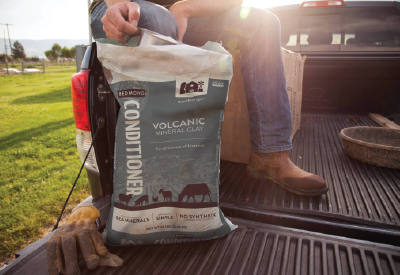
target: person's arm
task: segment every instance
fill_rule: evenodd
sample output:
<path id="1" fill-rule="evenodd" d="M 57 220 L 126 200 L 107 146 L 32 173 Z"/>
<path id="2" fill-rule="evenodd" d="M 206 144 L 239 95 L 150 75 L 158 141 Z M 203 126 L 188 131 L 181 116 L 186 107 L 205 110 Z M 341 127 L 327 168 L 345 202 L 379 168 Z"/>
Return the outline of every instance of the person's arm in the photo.
<path id="1" fill-rule="evenodd" d="M 170 11 L 173 15 L 177 22 L 179 31 L 178 38 L 181 42 L 186 31 L 187 25 L 187 19 L 192 17 L 206 17 L 216 15 L 225 11 L 233 7 L 242 5 L 243 0 L 184 0 L 178 2 L 171 6 Z"/>
<path id="2" fill-rule="evenodd" d="M 102 18 L 103 28 L 108 38 L 113 39 L 120 43 L 124 43 L 129 35 L 135 34 L 138 32 L 137 25 L 139 20 L 140 14 L 140 8 L 138 4 L 129 0 L 104 0 L 108 8 L 104 17 Z"/>

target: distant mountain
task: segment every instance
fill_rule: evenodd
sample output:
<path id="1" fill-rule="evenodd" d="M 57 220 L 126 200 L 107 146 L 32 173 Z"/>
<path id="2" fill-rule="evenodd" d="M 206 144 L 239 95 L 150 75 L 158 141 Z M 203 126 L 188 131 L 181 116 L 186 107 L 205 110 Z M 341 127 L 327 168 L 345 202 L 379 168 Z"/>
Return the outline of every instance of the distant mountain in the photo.
<path id="1" fill-rule="evenodd" d="M 88 39 L 53 39 L 39 40 L 21 39 L 11 39 L 12 45 L 17 40 L 23 45 L 27 57 L 37 56 L 40 58 L 45 58 L 44 52 L 51 49 L 54 43 L 58 43 L 61 47 L 65 46 L 69 48 L 76 45 L 88 45 Z M 4 39 L 0 39 L 0 53 L 5 53 Z M 9 44 L 8 39 L 6 41 L 8 54 L 10 54 Z"/>

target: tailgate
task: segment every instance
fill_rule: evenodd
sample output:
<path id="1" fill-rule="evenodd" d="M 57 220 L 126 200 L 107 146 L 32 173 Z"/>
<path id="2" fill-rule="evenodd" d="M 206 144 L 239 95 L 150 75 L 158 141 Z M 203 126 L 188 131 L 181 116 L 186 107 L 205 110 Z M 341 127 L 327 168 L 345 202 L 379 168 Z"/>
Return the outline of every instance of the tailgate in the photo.
<path id="1" fill-rule="evenodd" d="M 124 259 L 124 266 L 120 268 L 100 267 L 93 271 L 87 270 L 85 266 L 81 263 L 81 274 L 372 274 L 398 274 L 400 270 L 400 248 L 393 246 L 332 236 L 248 221 L 231 217 L 232 222 L 240 226 L 234 232 L 220 239 L 209 241 L 187 244 L 174 244 L 137 247 L 109 247 L 110 252 L 114 253 Z M 22 259 L 18 259 L 9 267 L 0 274 L 47 274 L 45 243 Z M 101 210 L 103 220 L 107 215 L 109 207 L 109 196 L 94 204 Z"/>

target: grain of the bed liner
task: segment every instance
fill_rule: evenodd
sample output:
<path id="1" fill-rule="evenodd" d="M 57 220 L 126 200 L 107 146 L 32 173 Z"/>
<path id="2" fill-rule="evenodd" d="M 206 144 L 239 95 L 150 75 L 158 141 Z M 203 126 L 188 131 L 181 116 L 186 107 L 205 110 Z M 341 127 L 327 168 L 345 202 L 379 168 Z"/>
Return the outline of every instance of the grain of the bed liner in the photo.
<path id="1" fill-rule="evenodd" d="M 290 153 L 292 161 L 301 168 L 309 172 L 317 174 L 326 179 L 329 186 L 329 191 L 326 195 L 311 198 L 291 194 L 272 182 L 262 182 L 251 180 L 245 176 L 245 165 L 226 162 L 221 163 L 221 174 L 220 199 L 222 203 L 251 206 L 260 209 L 277 210 L 282 212 L 306 214 L 328 219 L 336 219 L 387 228 L 400 229 L 400 170 L 377 167 L 351 159 L 344 152 L 340 134 L 341 129 L 356 126 L 380 126 L 366 116 L 320 115 L 303 114 L 300 129 L 293 141 L 293 148 Z"/>

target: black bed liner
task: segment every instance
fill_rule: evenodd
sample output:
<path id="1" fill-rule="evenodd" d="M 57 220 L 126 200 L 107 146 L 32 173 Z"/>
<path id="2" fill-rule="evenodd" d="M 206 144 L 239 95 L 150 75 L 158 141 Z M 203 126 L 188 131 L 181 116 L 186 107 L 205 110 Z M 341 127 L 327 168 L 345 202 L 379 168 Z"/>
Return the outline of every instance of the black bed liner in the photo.
<path id="1" fill-rule="evenodd" d="M 380 126 L 366 116 L 322 115 L 302 114 L 301 128 L 294 138 L 291 158 L 295 164 L 305 170 L 318 175 L 326 179 L 330 189 L 326 195 L 308 198 L 287 192 L 276 184 L 268 181 L 264 182 L 256 181 L 245 176 L 246 165 L 222 161 L 221 171 L 220 202 L 230 209 L 230 205 L 243 206 L 259 210 L 269 210 L 283 212 L 323 220 L 372 226 L 396 231 L 400 229 L 400 170 L 377 167 L 351 159 L 344 153 L 340 133 L 341 129 L 354 126 Z"/>
<path id="2" fill-rule="evenodd" d="M 138 247 L 109 247 L 110 252 L 117 254 L 124 259 L 124 265 L 120 268 L 100 267 L 92 271 L 86 269 L 85 265 L 81 263 L 81 274 L 206 274 L 369 274 L 400 274 L 400 248 L 393 246 L 332 236 L 283 227 L 259 223 L 235 218 L 231 218 L 232 222 L 240 226 L 234 232 L 220 239 L 209 241 L 187 244 L 180 244 L 158 245 Z M 25 255 L 16 260 L 11 266 L 3 270 L 0 274 L 25 274 L 36 275 L 47 274 L 46 251 L 46 237 Z M 101 211 L 103 220 L 106 216 L 109 208 L 109 196 L 95 204 Z"/>
<path id="3" fill-rule="evenodd" d="M 338 213 L 351 219 L 356 218 L 363 219 L 362 223 L 371 221 L 371 224 L 392 225 L 395 229 L 400 229 L 400 171 L 395 169 L 382 168 L 367 164 L 351 159 L 344 153 L 341 138 L 338 133 L 344 128 L 358 126 L 379 126 L 367 117 L 319 116 L 304 115 L 303 120 L 304 126 L 297 139 L 292 154 L 292 159 L 296 161 L 296 164 L 307 170 L 318 173 L 325 177 L 329 183 L 331 189 L 327 196 L 325 206 L 321 197 L 318 202 L 318 209 L 330 213 Z M 312 159 L 314 154 L 317 159 Z"/>

